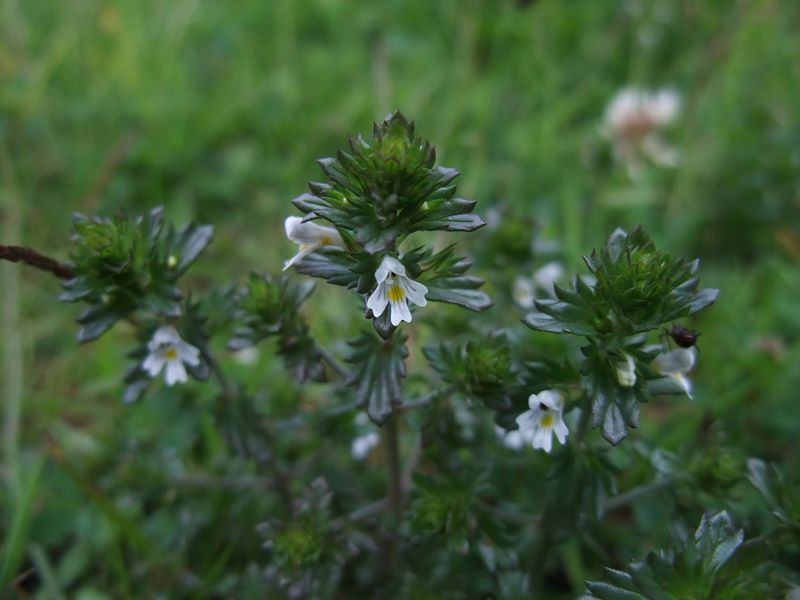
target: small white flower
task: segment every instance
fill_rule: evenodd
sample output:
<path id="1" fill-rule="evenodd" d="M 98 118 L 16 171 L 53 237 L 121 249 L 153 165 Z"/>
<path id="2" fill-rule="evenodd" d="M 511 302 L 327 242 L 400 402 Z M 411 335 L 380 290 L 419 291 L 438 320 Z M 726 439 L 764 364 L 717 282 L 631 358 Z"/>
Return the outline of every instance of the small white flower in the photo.
<path id="1" fill-rule="evenodd" d="M 659 354 L 654 360 L 653 366 L 658 373 L 665 376 L 672 377 L 681 387 L 690 399 L 693 399 L 691 380 L 685 375 L 693 369 L 696 362 L 697 354 L 697 350 L 695 346 L 687 348 L 677 348 L 673 350 Z"/>
<path id="2" fill-rule="evenodd" d="M 554 433 L 561 444 L 565 444 L 568 433 L 568 429 L 562 418 L 563 399 L 560 393 L 554 390 L 545 390 L 538 394 L 532 394 L 529 398 L 529 410 L 519 415 L 516 419 L 523 441 L 531 441 L 534 449 L 541 449 L 549 453 L 552 448 L 552 437 Z"/>
<path id="3" fill-rule="evenodd" d="M 512 290 L 512 295 L 513 299 L 518 306 L 525 309 L 529 309 L 533 308 L 536 296 L 533 282 L 531 278 L 520 276 L 515 278 Z"/>
<path id="4" fill-rule="evenodd" d="M 303 222 L 302 217 L 291 216 L 285 219 L 285 231 L 288 239 L 299 245 L 299 252 L 289 260 L 284 263 L 284 271 L 309 254 L 324 246 L 330 246 L 344 248 L 344 243 L 338 231 L 332 227 L 319 225 L 313 222 Z"/>
<path id="5" fill-rule="evenodd" d="M 260 352 L 257 346 L 249 346 L 233 352 L 232 355 L 233 360 L 238 363 L 243 365 L 250 366 L 255 365 L 258 361 L 260 357 Z"/>
<path id="6" fill-rule="evenodd" d="M 182 340 L 174 327 L 166 325 L 156 330 L 148 345 L 149 354 L 142 363 L 142 368 L 154 379 L 165 367 L 165 380 L 167 385 L 171 386 L 178 382 L 185 383 L 188 379 L 185 365 L 197 366 L 200 362 L 198 349 Z"/>
<path id="7" fill-rule="evenodd" d="M 522 449 L 526 445 L 532 444 L 533 440 L 533 430 L 529 429 L 524 431 L 520 429 L 514 430 L 506 430 L 498 426 L 495 426 L 495 431 L 502 444 L 507 448 L 517 451 Z"/>
<path id="8" fill-rule="evenodd" d="M 615 362 L 615 375 L 620 386 L 625 387 L 633 387 L 637 381 L 636 368 L 635 362 L 632 356 L 626 352 L 622 352 L 622 357 Z"/>
<path id="9" fill-rule="evenodd" d="M 378 433 L 374 431 L 363 434 L 353 439 L 351 446 L 351 455 L 358 460 L 364 460 L 369 454 L 379 443 L 380 439 Z"/>
<path id="10" fill-rule="evenodd" d="M 532 278 L 523 277 L 521 276 L 515 279 L 512 291 L 512 296 L 515 302 L 522 308 L 528 309 L 533 308 L 535 299 L 543 297 L 554 298 L 555 294 L 554 287 L 557 281 L 563 277 L 564 273 L 564 267 L 559 261 L 552 261 L 547 263 L 535 271 Z"/>
<path id="11" fill-rule="evenodd" d="M 375 317 L 380 317 L 389 305 L 390 309 L 390 318 L 392 325 L 397 326 L 401 322 L 411 322 L 412 318 L 408 303 L 409 301 L 419 306 L 426 306 L 427 302 L 425 296 L 428 291 L 427 287 L 420 283 L 416 282 L 407 276 L 405 267 L 398 259 L 385 255 L 375 274 L 377 286 L 367 301 L 367 307 L 372 310 Z"/>
<path id="12" fill-rule="evenodd" d="M 679 159 L 678 152 L 664 143 L 660 136 L 661 131 L 675 120 L 680 110 L 681 100 L 679 94 L 673 90 L 663 89 L 654 92 L 635 88 L 627 88 L 619 92 L 610 102 L 605 113 L 603 132 L 613 143 L 616 158 L 626 164 L 632 176 L 636 176 L 641 168 L 641 160 L 643 156 L 660 165 L 672 167 L 676 165 Z"/>

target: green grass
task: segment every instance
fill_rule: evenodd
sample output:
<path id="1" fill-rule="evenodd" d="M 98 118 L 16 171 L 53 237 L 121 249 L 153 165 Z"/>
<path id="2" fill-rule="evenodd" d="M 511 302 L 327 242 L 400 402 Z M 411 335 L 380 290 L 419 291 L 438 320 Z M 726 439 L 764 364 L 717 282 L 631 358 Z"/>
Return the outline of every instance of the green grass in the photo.
<path id="1" fill-rule="evenodd" d="M 72 212 L 135 212 L 161 204 L 178 223 L 195 219 L 216 224 L 218 236 L 194 272 L 196 289 L 243 278 L 251 269 L 276 272 L 292 250 L 283 237 L 282 221 L 309 179 L 320 178 L 314 159 L 332 154 L 351 132 L 370 132 L 372 121 L 399 107 L 437 147 L 441 163 L 461 169 L 460 194 L 479 200 L 479 214 L 494 206 L 560 240 L 570 270 L 616 226 L 646 225 L 663 248 L 703 257 L 703 283 L 723 288 L 719 303 L 696 323 L 703 332 L 695 404 L 671 410 L 653 434 L 675 449 L 695 438 L 702 414 L 720 423 L 743 452 L 781 462 L 796 481 L 800 471 L 794 445 L 800 430 L 796 390 L 800 382 L 800 249 L 800 70 L 799 6 L 794 1 L 532 2 L 462 0 L 364 3 L 346 0 L 279 2 L 2 0 L 0 16 L 0 186 L 3 243 L 22 243 L 66 259 Z M 126 568 L 129 553 L 140 553 L 145 565 L 161 564 L 155 587 L 176 577 L 222 579 L 225 559 L 238 566 L 258 557 L 257 541 L 250 540 L 226 554 L 186 543 L 191 537 L 229 549 L 241 524 L 263 520 L 263 502 L 216 489 L 192 499 L 184 531 L 176 528 L 182 492 L 167 482 L 194 470 L 237 475 L 237 465 L 217 465 L 218 453 L 199 451 L 222 443 L 197 407 L 209 407 L 207 396 L 162 391 L 135 408 L 120 405 L 119 377 L 125 363 L 125 328 L 86 348 L 74 345 L 76 307 L 55 302 L 60 286 L 44 274 L 5 264 L 0 272 L 3 338 L 4 488 L 0 495 L 2 575 L 26 558 L 42 573 L 36 597 L 136 598 L 145 584 Z M 613 161 L 598 131 L 607 100 L 625 84 L 673 85 L 684 94 L 684 110 L 672 136 L 684 156 L 676 170 L 654 170 L 636 184 Z M 252 389 L 279 378 L 272 392 L 287 405 L 292 394 L 280 364 L 266 348 L 256 371 L 243 372 Z M 311 319 L 323 338 L 337 338 L 343 326 L 324 307 L 344 307 L 341 294 L 320 289 Z M 508 295 L 487 269 L 491 293 Z M 572 574 L 586 570 L 565 548 Z M 165 508 L 154 515 L 140 504 L 146 499 Z M 214 511 L 231 502 L 230 516 L 216 517 Z M 45 465 L 37 480 L 33 466 L 41 459 Z"/>

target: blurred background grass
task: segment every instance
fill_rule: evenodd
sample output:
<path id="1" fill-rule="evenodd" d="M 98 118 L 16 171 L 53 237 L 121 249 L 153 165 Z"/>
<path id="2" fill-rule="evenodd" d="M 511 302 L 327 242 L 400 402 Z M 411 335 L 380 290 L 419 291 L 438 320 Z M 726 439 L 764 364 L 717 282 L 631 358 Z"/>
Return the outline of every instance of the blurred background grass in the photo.
<path id="1" fill-rule="evenodd" d="M 559 239 L 570 271 L 580 269 L 580 255 L 601 243 L 614 227 L 645 225 L 664 248 L 703 259 L 703 284 L 723 288 L 720 301 L 698 324 L 703 333 L 697 380 L 699 405 L 680 408 L 668 427 L 653 432 L 664 444 L 678 445 L 709 420 L 719 421 L 741 451 L 781 462 L 796 479 L 800 472 L 796 451 L 800 415 L 796 395 L 800 380 L 800 217 L 800 5 L 792 1 L 494 1 L 460 0 L 362 3 L 346 0 L 272 2 L 3 0 L 0 21 L 0 186 L 2 243 L 22 243 L 67 259 L 71 212 L 137 212 L 163 203 L 171 220 L 214 222 L 217 238 L 194 273 L 196 288 L 239 279 L 250 270 L 277 271 L 291 251 L 281 224 L 307 180 L 320 178 L 314 159 L 332 154 L 349 133 L 369 132 L 372 122 L 399 107 L 437 147 L 441 163 L 461 169 L 460 194 L 479 200 L 478 213 L 503 204 L 506 217 L 537 225 L 546 237 Z M 75 347 L 74 307 L 56 305 L 58 285 L 44 274 L 1 265 L 5 486 L 2 502 L 5 540 L 27 531 L 25 490 L 34 487 L 31 530 L 18 541 L 19 564 L 35 565 L 50 590 L 73 589 L 82 598 L 102 597 L 88 565 L 102 555 L 104 576 L 115 581 L 113 597 L 131 597 L 124 547 L 127 543 L 171 568 L 163 553 L 169 541 L 154 547 L 149 539 L 163 524 L 137 520 L 136 495 L 108 497 L 109 486 L 153 487 L 200 438 L 215 444 L 211 423 L 180 396 L 165 393 L 131 410 L 118 402 L 126 332 L 113 332 L 91 347 Z M 651 170 L 634 182 L 612 161 L 599 129 L 607 101 L 625 85 L 672 86 L 683 94 L 684 106 L 672 139 L 684 157 L 676 170 Z M 285 381 L 280 363 L 266 356 L 250 382 Z M 209 499 L 182 516 L 201 527 L 218 518 Z M 87 472 L 113 473 L 114 481 L 92 481 Z M 219 548 L 193 561 L 213 566 Z M 146 453 L 153 460 L 141 465 L 136 453 Z M 47 556 L 59 547 L 57 565 Z M 254 508 L 243 500 L 240 515 Z"/>

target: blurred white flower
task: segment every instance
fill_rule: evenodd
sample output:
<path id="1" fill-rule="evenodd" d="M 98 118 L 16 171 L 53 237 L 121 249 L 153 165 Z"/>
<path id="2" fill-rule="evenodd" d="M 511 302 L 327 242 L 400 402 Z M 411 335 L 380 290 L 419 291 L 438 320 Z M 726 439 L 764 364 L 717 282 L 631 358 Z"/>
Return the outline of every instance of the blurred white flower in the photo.
<path id="1" fill-rule="evenodd" d="M 633 387 L 637 380 L 635 361 L 631 355 L 623 351 L 621 358 L 615 362 L 615 375 L 620 386 L 625 387 Z"/>
<path id="2" fill-rule="evenodd" d="M 693 399 L 692 388 L 692 384 L 686 374 L 694 368 L 697 356 L 697 349 L 694 345 L 688 348 L 679 348 L 657 355 L 653 363 L 654 368 L 660 375 L 671 377 L 678 383 L 690 399 Z"/>
<path id="3" fill-rule="evenodd" d="M 249 346 L 233 352 L 232 355 L 234 361 L 242 365 L 251 366 L 257 363 L 260 357 L 260 350 L 255 346 Z"/>
<path id="4" fill-rule="evenodd" d="M 496 433 L 502 444 L 507 448 L 514 450 L 520 450 L 527 445 L 532 444 L 533 440 L 533 430 L 529 429 L 524 431 L 520 429 L 514 430 L 506 430 L 499 426 L 495 426 Z"/>
<path id="5" fill-rule="evenodd" d="M 372 450 L 378 445 L 380 440 L 377 432 L 372 431 L 356 437 L 352 442 L 351 447 L 351 453 L 353 457 L 358 460 L 362 460 L 366 458 Z"/>
<path id="6" fill-rule="evenodd" d="M 197 366 L 200 362 L 198 349 L 182 340 L 174 327 L 166 325 L 156 330 L 148 345 L 149 354 L 142 363 L 142 367 L 153 379 L 165 368 L 165 382 L 169 387 L 177 383 L 185 383 L 188 379 L 185 365 Z"/>
<path id="7" fill-rule="evenodd" d="M 677 165 L 679 158 L 678 151 L 665 143 L 661 137 L 661 132 L 675 120 L 680 110 L 681 100 L 677 92 L 670 89 L 663 89 L 652 91 L 634 88 L 627 88 L 620 91 L 611 101 L 606 109 L 602 132 L 612 142 L 616 159 L 625 164 L 631 176 L 635 178 L 641 170 L 643 157 L 659 165 L 673 167 Z"/>
<path id="8" fill-rule="evenodd" d="M 360 433 L 351 443 L 351 455 L 357 460 L 364 460 L 369 454 L 379 443 L 380 439 L 378 434 L 374 429 L 365 413 L 361 412 L 357 416 L 355 420 L 356 426 Z"/>
<path id="9" fill-rule="evenodd" d="M 565 444 L 568 433 L 568 429 L 562 418 L 563 398 L 557 390 L 546 390 L 536 394 L 532 394 L 529 398 L 529 410 L 519 415 L 516 419 L 519 429 L 521 438 L 523 442 L 531 441 L 534 449 L 541 449 L 549 453 L 552 448 L 552 437 L 554 433 L 561 444 Z"/>
<path id="10" fill-rule="evenodd" d="M 427 287 L 420 283 L 416 282 L 407 276 L 405 267 L 398 259 L 385 255 L 375 274 L 377 286 L 367 301 L 367 307 L 372 310 L 375 317 L 380 317 L 389 305 L 390 309 L 390 318 L 392 325 L 396 326 L 403 321 L 411 323 L 412 317 L 408 304 L 408 300 L 419 306 L 424 306 L 428 303 L 425 297 L 428 291 Z"/>
<path id="11" fill-rule="evenodd" d="M 284 271 L 309 254 L 324 246 L 330 246 L 344 248 L 344 243 L 338 231 L 332 227 L 319 225 L 311 221 L 305 223 L 301 217 L 291 216 L 285 219 L 285 231 L 288 239 L 300 246 L 297 254 L 284 263 Z"/>
<path id="12" fill-rule="evenodd" d="M 515 279 L 512 291 L 512 296 L 515 302 L 522 308 L 528 309 L 533 308 L 535 299 L 545 297 L 551 298 L 555 297 L 554 287 L 557 281 L 563 277 L 565 271 L 562 263 L 555 261 L 551 261 L 536 270 L 531 278 L 524 277 L 520 276 Z"/>

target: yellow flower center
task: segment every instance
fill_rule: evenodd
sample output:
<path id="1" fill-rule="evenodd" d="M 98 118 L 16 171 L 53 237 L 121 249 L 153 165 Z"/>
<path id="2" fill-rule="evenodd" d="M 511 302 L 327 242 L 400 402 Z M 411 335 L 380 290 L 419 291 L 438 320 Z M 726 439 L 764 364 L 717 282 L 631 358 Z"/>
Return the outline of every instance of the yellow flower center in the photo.
<path id="1" fill-rule="evenodd" d="M 166 359 L 173 361 L 178 359 L 179 358 L 179 354 L 175 346 L 171 346 L 165 351 L 165 355 Z"/>
<path id="2" fill-rule="evenodd" d="M 542 427 L 549 428 L 553 427 L 555 418 L 552 414 L 546 414 L 541 417 L 540 424 Z"/>
<path id="3" fill-rule="evenodd" d="M 398 283 L 392 283 L 389 287 L 387 293 L 389 298 L 391 302 L 399 302 L 405 299 L 406 293 L 402 286 Z"/>
<path id="4" fill-rule="evenodd" d="M 328 246 L 333 245 L 333 239 L 329 236 L 325 236 L 321 237 L 320 242 L 321 246 Z"/>

